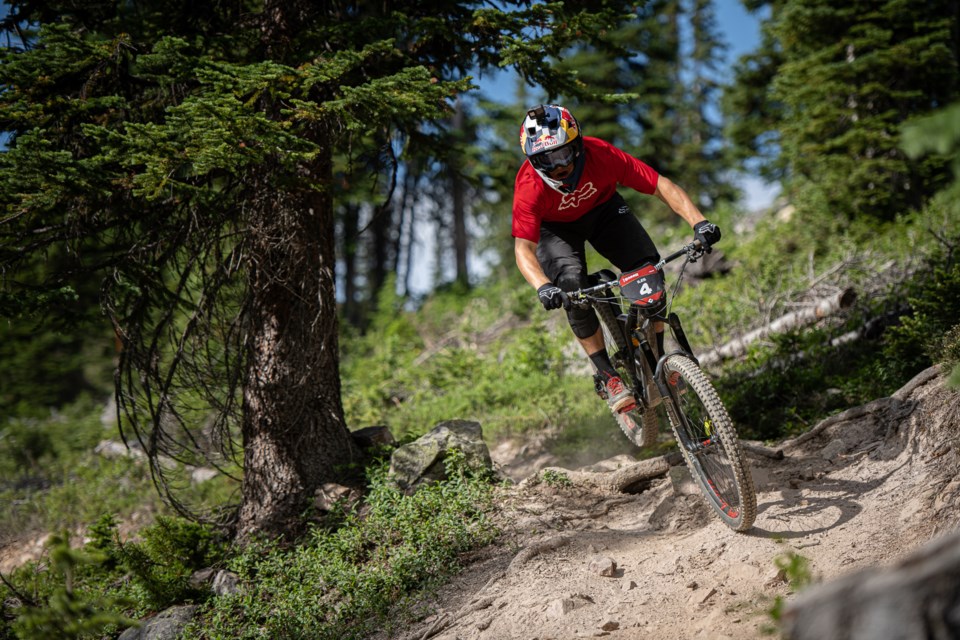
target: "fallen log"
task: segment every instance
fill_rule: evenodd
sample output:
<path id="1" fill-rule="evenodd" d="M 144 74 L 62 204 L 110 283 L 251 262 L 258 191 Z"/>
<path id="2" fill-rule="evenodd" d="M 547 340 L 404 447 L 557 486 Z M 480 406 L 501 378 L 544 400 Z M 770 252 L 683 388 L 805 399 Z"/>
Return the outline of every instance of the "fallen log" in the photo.
<path id="1" fill-rule="evenodd" d="M 762 327 L 758 328 L 706 353 L 699 357 L 700 365 L 707 365 L 744 355 L 751 344 L 771 334 L 783 333 L 796 328 L 812 324 L 821 319 L 837 313 L 852 306 L 857 296 L 853 289 L 847 288 L 835 295 L 820 300 L 810 306 L 800 310 L 786 314 Z"/>

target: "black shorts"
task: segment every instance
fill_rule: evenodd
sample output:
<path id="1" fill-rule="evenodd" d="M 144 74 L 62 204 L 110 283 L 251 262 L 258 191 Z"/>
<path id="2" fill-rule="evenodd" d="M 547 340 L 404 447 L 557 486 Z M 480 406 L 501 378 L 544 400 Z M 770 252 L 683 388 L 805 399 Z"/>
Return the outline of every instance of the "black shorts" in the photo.
<path id="1" fill-rule="evenodd" d="M 537 258 L 546 276 L 564 291 L 571 291 L 588 286 L 585 246 L 587 242 L 619 270 L 625 272 L 639 267 L 646 263 L 656 263 L 661 258 L 651 238 L 620 195 L 616 193 L 609 200 L 595 207 L 577 220 L 570 222 L 541 222 L 541 239 L 537 247 Z M 566 313 L 574 334 L 581 338 L 592 336 L 600 326 L 593 309 L 571 309 Z"/>

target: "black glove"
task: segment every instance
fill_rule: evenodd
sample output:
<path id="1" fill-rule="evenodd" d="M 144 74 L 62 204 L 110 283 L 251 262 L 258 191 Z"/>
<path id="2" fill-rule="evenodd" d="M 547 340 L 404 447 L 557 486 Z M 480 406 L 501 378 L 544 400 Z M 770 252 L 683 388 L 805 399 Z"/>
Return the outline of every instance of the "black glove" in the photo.
<path id="1" fill-rule="evenodd" d="M 540 286 L 537 291 L 538 297 L 545 310 L 550 310 L 557 309 L 561 307 L 567 308 L 569 305 L 569 300 L 567 294 L 558 287 L 552 283 L 549 282 Z"/>
<path id="2" fill-rule="evenodd" d="M 718 226 L 706 220 L 704 220 L 695 224 L 693 229 L 695 234 L 695 239 L 700 241 L 704 250 L 709 254 L 712 250 L 712 245 L 716 244 L 721 238 L 721 232 Z"/>

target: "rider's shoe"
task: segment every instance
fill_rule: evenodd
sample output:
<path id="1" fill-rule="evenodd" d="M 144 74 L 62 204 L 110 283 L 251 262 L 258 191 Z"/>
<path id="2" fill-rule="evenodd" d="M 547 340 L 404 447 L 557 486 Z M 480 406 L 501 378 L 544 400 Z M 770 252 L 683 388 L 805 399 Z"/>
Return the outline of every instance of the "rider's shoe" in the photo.
<path id="1" fill-rule="evenodd" d="M 687 384 L 682 378 L 679 372 L 673 371 L 668 378 L 668 384 L 676 389 L 678 395 L 685 395 L 687 391 Z"/>
<path id="2" fill-rule="evenodd" d="M 624 413 L 632 410 L 636 408 L 636 401 L 632 393 L 623 383 L 620 377 L 616 376 L 609 377 L 605 384 L 607 401 L 612 410 L 617 413 Z"/>

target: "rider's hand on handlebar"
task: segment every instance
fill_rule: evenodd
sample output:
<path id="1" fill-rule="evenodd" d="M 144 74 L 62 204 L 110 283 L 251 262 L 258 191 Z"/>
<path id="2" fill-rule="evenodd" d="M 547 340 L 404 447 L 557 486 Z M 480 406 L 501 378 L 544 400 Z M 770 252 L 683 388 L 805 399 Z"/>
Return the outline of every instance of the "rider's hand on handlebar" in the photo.
<path id="1" fill-rule="evenodd" d="M 561 307 L 568 308 L 570 303 L 567 294 L 558 287 L 552 283 L 548 282 L 540 286 L 537 291 L 538 297 L 545 310 L 550 310 L 557 309 Z"/>
<path id="2" fill-rule="evenodd" d="M 700 241 L 704 250 L 709 254 L 712 250 L 712 245 L 716 244 L 721 238 L 721 232 L 718 226 L 706 220 L 704 220 L 695 224 L 693 229 L 695 234 L 695 239 Z"/>

